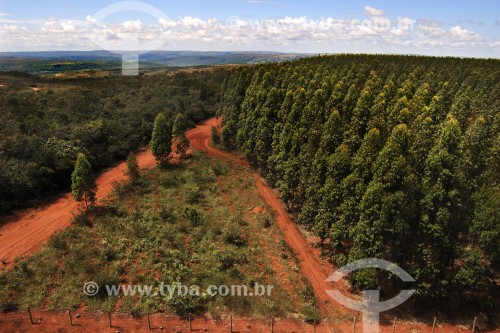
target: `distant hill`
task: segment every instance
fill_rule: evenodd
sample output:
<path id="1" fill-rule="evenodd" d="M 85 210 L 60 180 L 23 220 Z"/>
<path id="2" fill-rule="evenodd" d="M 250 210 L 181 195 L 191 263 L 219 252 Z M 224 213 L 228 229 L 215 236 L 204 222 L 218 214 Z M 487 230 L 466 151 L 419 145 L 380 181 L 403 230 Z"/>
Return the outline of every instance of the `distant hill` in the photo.
<path id="1" fill-rule="evenodd" d="M 20 71 L 29 73 L 42 74 L 83 70 L 104 70 L 119 69 L 121 65 L 121 55 L 107 51 L 47 51 L 45 52 L 0 52 L 0 71 Z M 270 52 L 206 52 L 184 51 L 153 51 L 140 56 L 140 68 L 170 67 L 201 66 L 236 64 L 248 64 L 277 62 L 299 58 L 305 56 L 304 54 L 293 54 Z"/>

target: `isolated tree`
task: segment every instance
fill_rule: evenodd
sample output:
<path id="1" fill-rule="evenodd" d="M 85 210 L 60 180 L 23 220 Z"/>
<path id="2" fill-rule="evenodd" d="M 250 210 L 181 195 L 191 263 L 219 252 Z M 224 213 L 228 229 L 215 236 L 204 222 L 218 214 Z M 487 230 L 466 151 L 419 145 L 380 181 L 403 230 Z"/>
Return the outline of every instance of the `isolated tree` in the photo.
<path id="1" fill-rule="evenodd" d="M 85 203 L 85 208 L 88 209 L 89 205 L 94 206 L 96 199 L 96 193 L 97 187 L 93 170 L 91 165 L 84 154 L 80 153 L 77 158 L 74 170 L 71 176 L 72 184 L 72 194 L 76 201 Z"/>
<path id="2" fill-rule="evenodd" d="M 176 150 L 175 152 L 179 155 L 181 159 L 185 159 L 187 156 L 187 150 L 189 149 L 190 145 L 190 143 L 186 136 L 183 134 L 178 140 L 177 138 L 176 146 Z"/>
<path id="3" fill-rule="evenodd" d="M 127 162 L 127 169 L 125 172 L 126 176 L 128 177 L 131 182 L 136 182 L 140 177 L 140 171 L 136 155 L 132 152 L 128 155 Z"/>
<path id="4" fill-rule="evenodd" d="M 164 114 L 161 113 L 156 117 L 153 129 L 152 136 L 150 144 L 152 152 L 159 164 L 163 165 L 167 164 L 171 157 L 172 147 L 172 129 L 170 124 Z"/>
<path id="5" fill-rule="evenodd" d="M 211 129 L 211 141 L 213 145 L 219 145 L 220 143 L 220 136 L 218 130 L 216 126 L 212 126 Z"/>
<path id="6" fill-rule="evenodd" d="M 175 152 L 180 155 L 181 160 L 182 159 L 186 158 L 187 154 L 187 150 L 189 149 L 189 141 L 186 137 L 185 133 L 186 129 L 186 120 L 184 114 L 178 114 L 175 119 L 172 130 L 172 135 L 173 141 L 175 145 Z"/>
<path id="7" fill-rule="evenodd" d="M 173 125 L 172 130 L 172 136 L 174 140 L 179 138 L 185 134 L 186 128 L 186 121 L 185 116 L 181 113 L 180 113 L 176 115 Z"/>

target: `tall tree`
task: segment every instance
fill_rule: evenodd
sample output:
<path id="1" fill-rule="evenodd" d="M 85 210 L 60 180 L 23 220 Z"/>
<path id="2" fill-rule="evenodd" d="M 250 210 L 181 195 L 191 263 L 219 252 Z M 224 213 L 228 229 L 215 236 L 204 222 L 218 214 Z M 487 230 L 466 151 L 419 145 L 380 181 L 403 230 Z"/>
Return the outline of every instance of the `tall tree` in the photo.
<path id="1" fill-rule="evenodd" d="M 441 296 L 447 292 L 451 282 L 449 272 L 457 255 L 456 250 L 459 243 L 459 236 L 464 226 L 463 205 L 463 182 L 460 171 L 460 145 L 461 131 L 459 121 L 449 115 L 441 127 L 440 133 L 426 160 L 424 177 L 422 186 L 424 196 L 421 202 L 422 211 L 420 225 L 422 232 L 419 257 L 423 270 L 417 270 L 416 278 L 419 282 L 419 291 L 423 294 L 431 292 L 433 296 Z M 432 291 L 428 289 L 432 286 Z"/>
<path id="2" fill-rule="evenodd" d="M 172 127 L 164 114 L 161 113 L 156 117 L 153 129 L 152 136 L 150 144 L 152 152 L 159 164 L 163 165 L 167 164 L 171 157 L 172 147 Z"/>
<path id="3" fill-rule="evenodd" d="M 188 151 L 190 145 L 185 133 L 187 124 L 186 125 L 186 120 L 184 114 L 178 114 L 175 119 L 172 130 L 172 136 L 176 154 L 179 154 L 180 158 L 182 159 L 186 158 L 187 154 L 187 149 Z"/>
<path id="4" fill-rule="evenodd" d="M 71 176 L 72 183 L 71 187 L 73 196 L 77 202 L 85 202 L 85 208 L 87 209 L 95 204 L 96 198 L 96 193 L 97 187 L 94 173 L 91 165 L 84 154 L 80 153 L 77 158 L 74 170 Z"/>
<path id="5" fill-rule="evenodd" d="M 128 155 L 127 162 L 127 169 L 125 172 L 126 176 L 128 177 L 130 181 L 134 183 L 135 182 L 140 178 L 140 171 L 138 163 L 137 156 L 132 152 Z"/>
<path id="6" fill-rule="evenodd" d="M 172 136 L 174 140 L 179 138 L 185 134 L 186 128 L 186 120 L 185 116 L 181 113 L 180 113 L 176 115 L 172 128 Z"/>

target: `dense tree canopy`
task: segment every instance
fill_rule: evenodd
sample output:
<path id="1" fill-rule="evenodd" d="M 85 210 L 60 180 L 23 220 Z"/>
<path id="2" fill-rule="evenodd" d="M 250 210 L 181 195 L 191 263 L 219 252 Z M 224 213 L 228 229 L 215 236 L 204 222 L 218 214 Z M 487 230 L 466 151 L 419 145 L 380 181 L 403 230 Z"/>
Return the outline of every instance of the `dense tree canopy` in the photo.
<path id="1" fill-rule="evenodd" d="M 150 73 L 136 77 L 125 77 L 111 73 L 107 78 L 100 75 L 70 75 L 59 77 L 37 77 L 19 73 L 0 73 L 0 83 L 5 86 L 0 89 L 0 213 L 31 203 L 33 199 L 44 198 L 52 191 L 69 189 L 71 172 L 78 155 L 82 151 L 97 171 L 120 159 L 125 159 L 129 152 L 149 143 L 156 115 L 162 112 L 172 122 L 178 113 L 183 115 L 186 127 L 214 115 L 217 109 L 220 93 L 227 71 L 222 69 L 186 72 Z"/>
<path id="2" fill-rule="evenodd" d="M 228 149 L 239 149 L 278 189 L 285 204 L 298 214 L 298 221 L 315 230 L 332 252 L 335 261 L 339 264 L 365 257 L 379 257 L 399 264 L 417 279 L 417 293 L 421 298 L 443 300 L 465 286 L 470 288 L 478 307 L 492 310 L 491 295 L 482 299 L 494 284 L 492 277 L 499 268 L 500 249 L 499 190 L 500 104 L 500 61 L 492 60 L 398 56 L 337 55 L 313 57 L 290 62 L 241 68 L 233 72 L 226 82 L 219 112 L 223 117 L 222 146 Z M 381 275 L 366 273 L 353 275 L 352 282 L 359 288 L 372 287 L 380 283 Z M 482 279 L 473 275 L 482 273 Z"/>

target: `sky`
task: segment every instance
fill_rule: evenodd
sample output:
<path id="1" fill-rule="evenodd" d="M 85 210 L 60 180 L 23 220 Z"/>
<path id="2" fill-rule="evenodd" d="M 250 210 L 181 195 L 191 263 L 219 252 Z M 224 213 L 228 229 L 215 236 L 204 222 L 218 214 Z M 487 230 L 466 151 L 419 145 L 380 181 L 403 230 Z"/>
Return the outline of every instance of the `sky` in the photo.
<path id="1" fill-rule="evenodd" d="M 255 0 L 209 1 L 191 0 L 173 1 L 147 0 L 143 2 L 80 0 L 55 1 L 51 0 L 0 0 L 0 51 L 109 50 L 119 53 L 124 50 L 143 52 L 155 49 L 170 50 L 217 51 L 267 51 L 313 53 L 387 53 L 500 58 L 500 0 L 453 1 L 445 0 L 396 1 L 392 0 L 315 0 L 297 1 L 275 0 Z"/>

